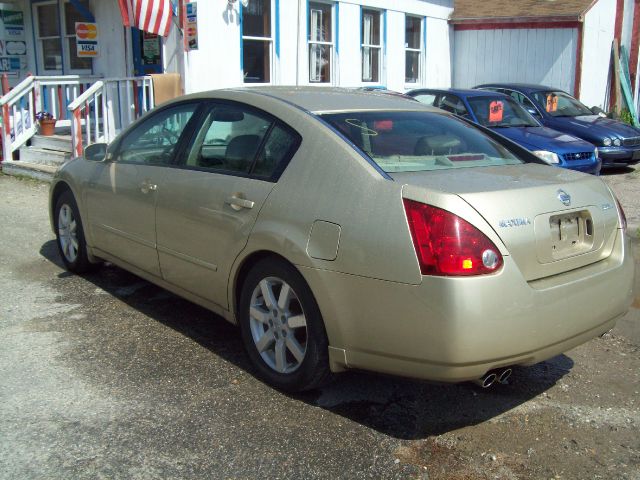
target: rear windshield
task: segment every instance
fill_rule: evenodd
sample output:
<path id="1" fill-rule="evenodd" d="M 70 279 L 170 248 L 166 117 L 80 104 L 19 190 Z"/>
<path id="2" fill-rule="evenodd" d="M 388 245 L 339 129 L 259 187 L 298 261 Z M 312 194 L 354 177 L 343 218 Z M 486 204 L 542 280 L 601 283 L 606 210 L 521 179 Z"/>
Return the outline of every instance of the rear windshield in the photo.
<path id="1" fill-rule="evenodd" d="M 484 166 L 511 165 L 525 163 L 504 147 L 474 127 L 463 121 L 450 116 L 431 112 L 405 111 L 367 111 L 345 113 L 323 114 L 322 118 L 341 132 L 375 162 L 383 170 L 388 173 L 436 170 Z"/>

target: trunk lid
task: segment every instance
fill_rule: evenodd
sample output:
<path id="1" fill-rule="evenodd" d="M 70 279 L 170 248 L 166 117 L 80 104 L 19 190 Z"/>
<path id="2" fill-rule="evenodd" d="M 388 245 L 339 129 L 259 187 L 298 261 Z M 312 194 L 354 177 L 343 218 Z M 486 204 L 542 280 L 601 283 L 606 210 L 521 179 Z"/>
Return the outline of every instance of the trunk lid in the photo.
<path id="1" fill-rule="evenodd" d="M 613 247 L 618 223 L 618 216 L 615 202 L 605 184 L 599 178 L 570 170 L 533 164 L 508 166 L 467 168 L 434 171 L 394 173 L 389 174 L 397 181 L 410 186 L 457 195 L 465 201 L 484 218 L 501 240 L 527 281 L 533 280 L 575 269 L 596 262 L 609 256 Z"/>

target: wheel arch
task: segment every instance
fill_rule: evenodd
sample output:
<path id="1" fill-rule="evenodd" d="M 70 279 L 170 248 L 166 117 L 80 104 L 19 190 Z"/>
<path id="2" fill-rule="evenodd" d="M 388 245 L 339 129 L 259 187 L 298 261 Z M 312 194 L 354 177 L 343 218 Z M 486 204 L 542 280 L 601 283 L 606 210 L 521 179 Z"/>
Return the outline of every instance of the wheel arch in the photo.
<path id="1" fill-rule="evenodd" d="M 232 280 L 231 284 L 229 304 L 232 316 L 235 322 L 238 323 L 236 316 L 238 309 L 242 289 L 247 276 L 251 269 L 259 262 L 267 258 L 274 258 L 287 264 L 293 267 L 300 273 L 298 268 L 290 261 L 283 256 L 271 250 L 257 250 L 242 258 L 232 273 Z"/>
<path id="2" fill-rule="evenodd" d="M 55 219 L 55 208 L 58 201 L 61 195 L 67 191 L 71 192 L 76 198 L 76 196 L 71 187 L 66 181 L 60 180 L 53 185 L 51 189 L 49 205 L 50 221 L 51 228 L 55 233 L 54 217 Z M 76 203 L 77 205 L 77 198 Z"/>

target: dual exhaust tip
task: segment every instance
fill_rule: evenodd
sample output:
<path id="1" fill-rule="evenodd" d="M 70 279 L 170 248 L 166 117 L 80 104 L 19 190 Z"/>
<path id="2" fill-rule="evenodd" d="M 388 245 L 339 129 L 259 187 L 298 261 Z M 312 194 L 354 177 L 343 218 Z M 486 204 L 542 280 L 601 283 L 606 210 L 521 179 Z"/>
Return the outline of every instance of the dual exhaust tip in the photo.
<path id="1" fill-rule="evenodd" d="M 495 384 L 495 383 L 506 384 L 512 373 L 512 368 L 505 368 L 487 372 L 484 376 L 472 381 L 477 385 L 483 388 L 488 388 Z"/>

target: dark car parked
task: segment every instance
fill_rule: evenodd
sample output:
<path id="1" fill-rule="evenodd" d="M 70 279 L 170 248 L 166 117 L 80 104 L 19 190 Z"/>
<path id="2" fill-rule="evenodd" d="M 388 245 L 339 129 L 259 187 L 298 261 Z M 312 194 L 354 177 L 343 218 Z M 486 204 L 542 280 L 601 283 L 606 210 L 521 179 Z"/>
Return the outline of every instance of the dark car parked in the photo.
<path id="1" fill-rule="evenodd" d="M 625 166 L 640 161 L 640 130 L 624 123 L 604 117 L 598 114 L 564 91 L 541 85 L 493 83 L 476 86 L 475 89 L 490 90 L 503 93 L 511 96 L 520 103 L 544 125 L 553 129 L 573 135 L 588 141 L 597 146 L 604 166 Z"/>
<path id="2" fill-rule="evenodd" d="M 544 127 L 514 99 L 501 93 L 476 90 L 450 89 L 418 89 L 407 92 L 408 95 L 423 103 L 437 107 L 471 120 L 485 127 L 492 129 L 530 151 L 549 164 L 598 175 L 601 166 L 596 147 L 590 143 L 575 137 Z"/>

